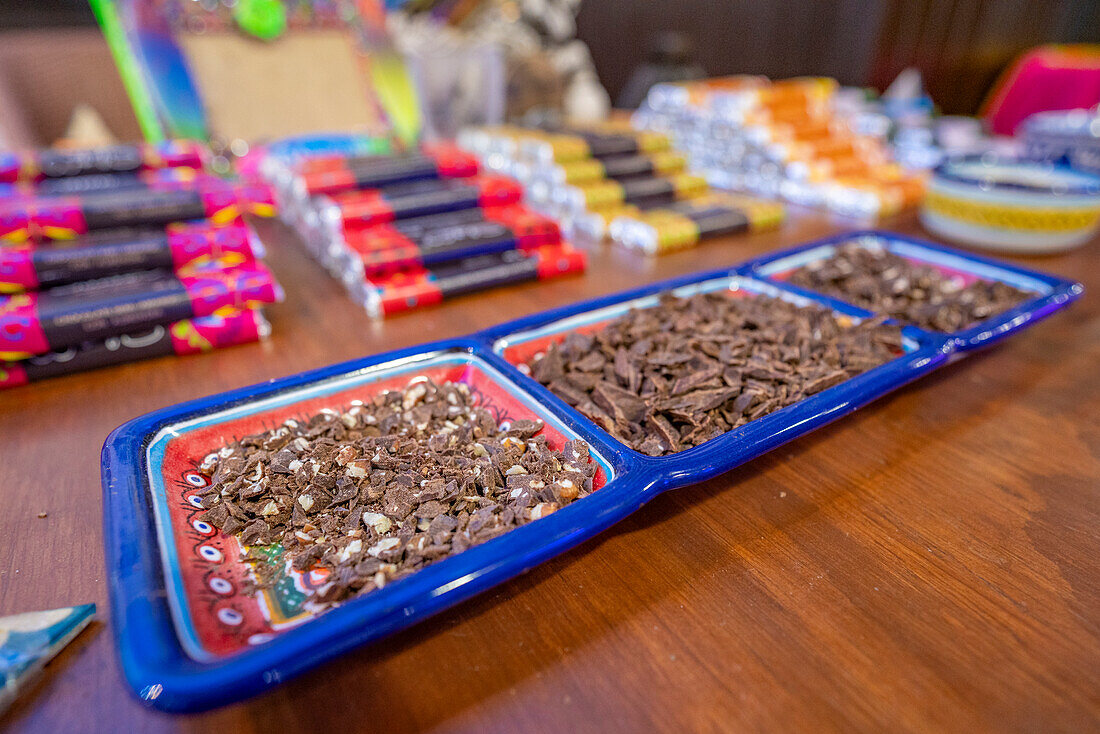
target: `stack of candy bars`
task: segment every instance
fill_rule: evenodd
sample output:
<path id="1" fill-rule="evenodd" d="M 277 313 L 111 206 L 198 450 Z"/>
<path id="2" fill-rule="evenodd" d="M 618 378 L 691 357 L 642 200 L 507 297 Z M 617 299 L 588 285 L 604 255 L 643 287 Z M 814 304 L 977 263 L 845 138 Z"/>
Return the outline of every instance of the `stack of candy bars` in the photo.
<path id="1" fill-rule="evenodd" d="M 482 173 L 476 158 L 451 144 L 438 144 L 395 155 L 321 155 L 282 166 L 269 166 L 265 169 L 287 223 L 298 229 L 307 248 L 372 316 L 380 317 L 429 305 L 457 295 L 527 280 L 540 280 L 585 270 L 586 256 L 563 240 L 556 222 L 522 206 L 523 188 L 510 177 Z"/>
<path id="2" fill-rule="evenodd" d="M 175 141 L 158 144 L 121 145 L 91 150 L 0 154 L 0 299 L 0 388 L 14 387 L 53 376 L 156 356 L 193 353 L 265 338 L 270 329 L 259 307 L 282 299 L 282 291 L 262 261 L 263 248 L 242 217 L 248 213 L 272 217 L 275 205 L 268 187 L 227 181 L 204 173 L 207 149 L 193 142 Z"/>
<path id="3" fill-rule="evenodd" d="M 671 149 L 668 135 L 633 130 L 627 125 L 603 124 L 596 126 L 575 126 L 550 130 L 512 127 L 476 128 L 464 131 L 458 142 L 476 153 L 486 168 L 505 172 L 525 184 L 529 205 L 559 221 L 566 231 L 586 240 L 598 241 L 607 236 L 618 244 L 653 254 L 691 247 L 703 238 L 777 226 L 785 216 L 782 205 L 748 197 L 719 197 L 710 190 L 704 177 L 687 172 L 688 158 Z"/>
<path id="4" fill-rule="evenodd" d="M 762 77 L 736 76 L 673 84 L 656 84 L 632 119 L 638 129 L 667 133 L 688 156 L 692 168 L 704 174 L 712 186 L 785 199 L 793 203 L 828 209 L 846 215 L 870 218 L 889 215 L 919 204 L 926 189 L 923 175 L 906 171 L 893 161 L 888 144 L 880 138 L 860 132 L 833 106 L 838 84 L 827 78 L 801 78 L 772 82 Z"/>

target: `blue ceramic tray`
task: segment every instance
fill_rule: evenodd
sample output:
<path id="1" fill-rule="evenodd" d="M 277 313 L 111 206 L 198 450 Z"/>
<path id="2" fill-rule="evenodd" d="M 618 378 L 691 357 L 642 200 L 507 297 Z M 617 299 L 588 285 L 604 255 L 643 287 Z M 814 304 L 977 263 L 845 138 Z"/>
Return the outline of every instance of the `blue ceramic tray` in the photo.
<path id="1" fill-rule="evenodd" d="M 661 292 L 728 291 L 733 298 L 763 293 L 801 303 L 819 302 L 852 319 L 866 318 L 869 313 L 842 303 L 743 275 L 744 266 L 686 276 L 528 317 L 469 336 L 369 357 L 163 409 L 129 422 L 110 434 L 103 451 L 105 537 L 115 635 L 124 673 L 137 694 L 151 706 L 170 711 L 202 710 L 252 695 L 364 643 L 395 632 L 519 574 L 603 531 L 661 492 L 713 477 L 853 410 L 942 365 L 963 342 L 949 336 L 906 327 L 904 352 L 888 363 L 689 450 L 668 457 L 646 457 L 621 444 L 510 363 L 572 329 L 591 328 L 630 309 L 652 306 Z M 196 518 L 202 512 L 193 493 L 207 481 L 195 468 L 207 451 L 227 439 L 327 407 L 338 407 L 387 387 L 403 387 L 414 374 L 467 382 L 472 393 L 503 420 L 534 416 L 544 420 L 551 445 L 575 437 L 588 441 L 600 468 L 597 491 L 549 516 L 432 565 L 408 577 L 314 617 L 294 606 L 295 591 L 310 586 L 309 575 L 289 581 L 285 597 L 247 598 L 239 589 L 246 571 L 238 559 L 239 545 Z M 1038 306 L 1047 311 L 1067 302 L 1044 299 Z M 1035 319 L 1026 311 L 1011 331 Z M 1047 276 L 1028 274 L 1039 283 Z"/>
<path id="2" fill-rule="evenodd" d="M 739 271 L 771 282 L 781 282 L 784 275 L 792 270 L 832 255 L 837 245 L 854 239 L 881 246 L 897 255 L 967 278 L 999 281 L 1036 295 L 1032 298 L 1007 311 L 997 314 L 974 326 L 948 335 L 958 342 L 958 349 L 965 351 L 991 344 L 1041 319 L 1080 297 L 1085 291 L 1080 283 L 922 240 L 884 231 L 861 231 L 836 236 L 765 255 L 745 264 Z M 844 302 L 816 292 L 814 295 L 832 304 Z M 802 293 L 813 292 L 795 288 Z"/>

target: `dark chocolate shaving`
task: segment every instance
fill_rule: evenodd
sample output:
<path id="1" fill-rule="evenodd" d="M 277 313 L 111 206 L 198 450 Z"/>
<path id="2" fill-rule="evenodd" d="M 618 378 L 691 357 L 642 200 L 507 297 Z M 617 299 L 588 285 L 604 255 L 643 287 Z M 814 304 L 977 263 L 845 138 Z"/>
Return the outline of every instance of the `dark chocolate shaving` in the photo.
<path id="1" fill-rule="evenodd" d="M 882 324 L 880 319 L 853 324 L 819 307 L 801 308 L 783 300 L 762 296 L 740 298 L 724 292 L 680 298 L 665 295 L 656 307 L 633 311 L 588 335 L 570 334 L 528 364 L 532 376 L 618 439 L 646 455 L 666 455 L 692 447 L 884 363 L 901 352 L 900 327 Z"/>
<path id="2" fill-rule="evenodd" d="M 841 299 L 863 308 L 927 330 L 951 333 L 970 327 L 993 315 L 1001 313 L 1031 298 L 1035 295 L 998 281 L 976 280 L 964 285 L 961 278 L 897 255 L 874 243 L 859 240 L 839 245 L 832 256 L 810 263 L 791 272 L 788 282 Z"/>

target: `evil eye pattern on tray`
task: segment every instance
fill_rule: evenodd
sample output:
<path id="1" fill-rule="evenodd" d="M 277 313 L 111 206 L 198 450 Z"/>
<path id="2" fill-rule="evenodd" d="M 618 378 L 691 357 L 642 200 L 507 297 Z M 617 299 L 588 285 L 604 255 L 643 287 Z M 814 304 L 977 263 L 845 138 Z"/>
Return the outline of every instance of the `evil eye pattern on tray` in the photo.
<path id="1" fill-rule="evenodd" d="M 105 535 L 114 631 L 126 679 L 145 703 L 167 711 L 201 710 L 253 695 L 353 648 L 402 629 L 515 576 L 601 532 L 661 492 L 710 478 L 848 413 L 933 370 L 971 341 L 908 327 L 901 329 L 898 354 L 888 361 L 686 450 L 655 458 L 629 448 L 515 366 L 552 341 L 592 329 L 636 309 L 652 308 L 662 295 L 725 294 L 732 298 L 776 298 L 799 305 L 819 304 L 849 324 L 872 314 L 828 297 L 748 276 L 753 264 L 689 275 L 527 317 L 466 337 L 381 354 L 166 408 L 129 422 L 112 433 L 104 446 Z M 239 535 L 230 537 L 199 517 L 210 478 L 201 468 L 207 454 L 241 436 L 376 396 L 384 389 L 401 389 L 420 378 L 461 383 L 499 421 L 541 419 L 549 447 L 574 438 L 587 442 L 596 470 L 591 493 L 553 512 L 314 615 L 305 601 L 325 579 L 316 568 L 287 575 L 255 596 L 244 593 L 250 582 Z M 1071 301 L 1080 288 L 1056 278 L 965 256 L 953 267 L 1028 279 L 1039 295 L 1018 308 L 1010 321 L 990 328 L 1000 337 Z M 931 245 L 921 245 L 920 256 L 937 260 L 957 256 Z M 837 238 L 799 248 L 808 251 L 837 244 Z M 864 236 L 902 241 L 883 232 Z"/>

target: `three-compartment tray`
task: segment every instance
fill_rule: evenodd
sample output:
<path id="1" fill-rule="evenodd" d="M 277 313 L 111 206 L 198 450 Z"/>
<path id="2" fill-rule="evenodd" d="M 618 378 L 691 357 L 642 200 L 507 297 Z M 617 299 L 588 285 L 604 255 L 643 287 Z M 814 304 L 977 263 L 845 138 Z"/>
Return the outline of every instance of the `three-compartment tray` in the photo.
<path id="1" fill-rule="evenodd" d="M 204 709 L 252 695 L 354 647 L 402 629 L 531 568 L 606 529 L 661 492 L 713 477 L 841 416 L 933 370 L 954 354 L 1007 335 L 1081 295 L 1079 284 L 885 233 L 874 232 L 831 238 L 734 267 L 690 275 L 524 318 L 465 337 L 369 357 L 175 406 L 133 420 L 111 433 L 103 452 L 105 537 L 115 635 L 125 675 L 142 700 L 160 709 L 178 711 Z M 209 451 L 228 440 L 388 389 L 403 388 L 412 377 L 466 382 L 478 403 L 493 411 L 498 421 L 538 417 L 553 448 L 574 437 L 588 441 L 599 467 L 592 494 L 552 514 L 419 570 L 410 576 L 313 617 L 303 604 L 311 590 L 324 581 L 310 573 L 289 575 L 255 597 L 243 592 L 248 572 L 239 542 L 198 519 L 202 512 L 198 493 L 209 482 L 197 467 Z M 906 326 L 902 351 L 891 361 L 688 450 L 664 457 L 647 457 L 622 444 L 515 366 L 572 330 L 591 331 L 633 308 L 652 307 L 662 293 L 724 292 L 732 297 L 774 296 L 800 304 L 819 303 L 852 320 L 872 314 L 839 301 L 782 284 L 782 273 L 852 237 L 878 237 L 903 254 L 973 277 L 999 278 L 1036 292 L 1036 298 L 961 334 L 937 334 Z"/>

